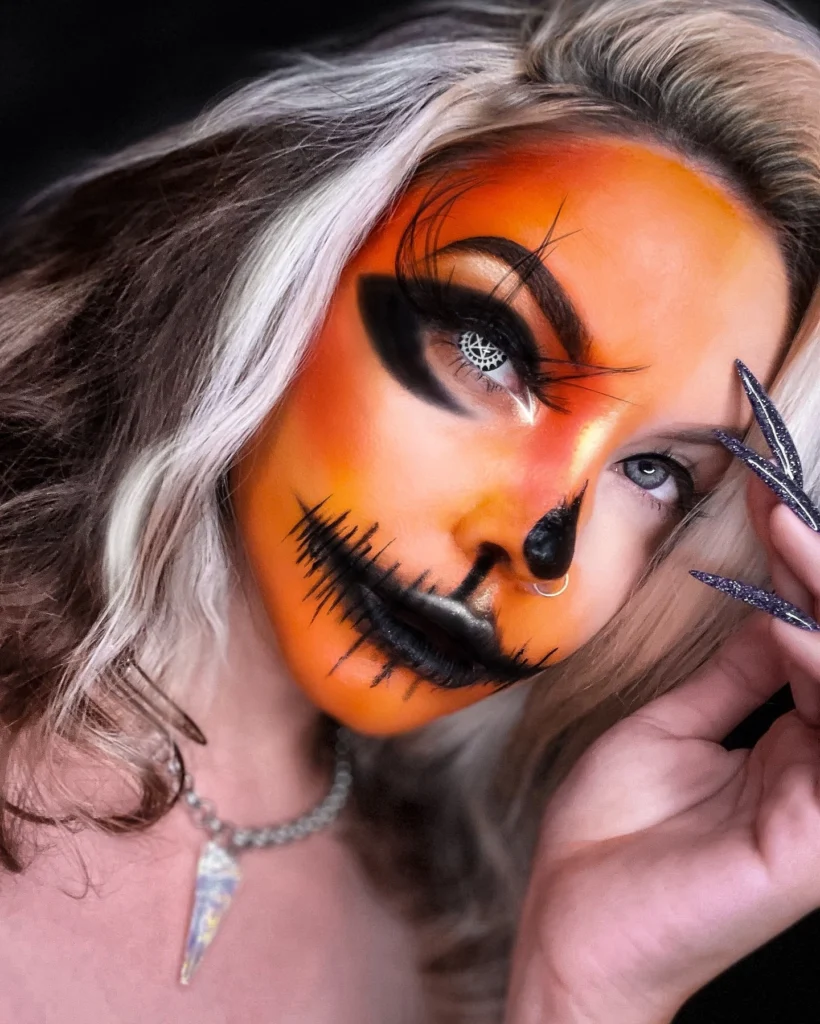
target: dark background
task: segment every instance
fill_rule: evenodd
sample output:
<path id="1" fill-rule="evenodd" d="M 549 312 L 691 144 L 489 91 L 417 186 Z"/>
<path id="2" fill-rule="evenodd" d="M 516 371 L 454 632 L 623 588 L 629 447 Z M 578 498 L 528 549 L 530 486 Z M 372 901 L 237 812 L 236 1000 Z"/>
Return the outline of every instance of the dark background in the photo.
<path id="1" fill-rule="evenodd" d="M 255 3 L 250 0 L 165 0 L 122 5 L 114 0 L 0 0 L 0 221 L 22 201 L 56 177 L 95 157 L 198 112 L 208 101 L 269 67 L 271 54 L 284 47 L 302 46 L 327 35 L 365 30 L 378 19 L 410 6 L 405 0 L 351 0 L 343 5 L 324 0 L 283 8 L 280 0 Z M 676 1024 L 820 1024 L 820 917 L 817 913 L 725 974 L 692 1000 L 676 1019 Z M 753 717 L 733 739 L 737 745 L 751 743 L 786 704 L 783 700 Z M 820 25 L 820 0 L 797 0 L 791 5 Z"/>

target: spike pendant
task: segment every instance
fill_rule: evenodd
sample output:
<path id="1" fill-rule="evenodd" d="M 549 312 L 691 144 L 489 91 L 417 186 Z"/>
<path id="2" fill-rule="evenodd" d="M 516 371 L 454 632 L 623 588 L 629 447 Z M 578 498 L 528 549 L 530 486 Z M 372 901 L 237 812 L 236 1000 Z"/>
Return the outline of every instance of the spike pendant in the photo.
<path id="1" fill-rule="evenodd" d="M 210 837 L 201 850 L 197 865 L 190 920 L 179 979 L 181 984 L 188 985 L 214 939 L 231 904 L 241 879 L 238 856 L 250 849 L 263 849 L 283 846 L 308 837 L 332 825 L 346 804 L 352 785 L 352 771 L 348 751 L 348 740 L 346 730 L 339 728 L 336 737 L 336 755 L 333 782 L 325 797 L 315 806 L 300 817 L 275 825 L 264 827 L 241 828 L 220 818 L 211 802 L 200 797 L 195 788 L 193 777 L 184 770 L 178 752 L 174 752 L 168 763 L 168 769 L 172 776 L 181 779 L 180 791 L 183 805 L 187 808 L 196 826 L 207 832 Z"/>
<path id="2" fill-rule="evenodd" d="M 193 904 L 180 975 L 180 982 L 184 985 L 189 984 L 205 953 L 215 937 L 233 898 L 241 878 L 241 873 L 236 855 L 212 839 L 203 846 L 198 862 L 193 897 Z"/>

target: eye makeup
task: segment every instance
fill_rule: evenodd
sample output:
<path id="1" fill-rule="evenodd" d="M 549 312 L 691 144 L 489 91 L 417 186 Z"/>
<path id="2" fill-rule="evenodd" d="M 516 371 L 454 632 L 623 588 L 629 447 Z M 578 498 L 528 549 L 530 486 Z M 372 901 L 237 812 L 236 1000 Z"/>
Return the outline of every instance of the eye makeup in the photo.
<path id="1" fill-rule="evenodd" d="M 299 547 L 297 560 L 310 584 L 304 599 L 315 602 L 314 621 L 321 612 L 338 613 L 342 621 L 351 623 L 360 636 L 332 668 L 330 673 L 365 644 L 383 656 L 382 666 L 371 679 L 371 687 L 381 684 L 398 668 L 410 669 L 415 678 L 405 696 L 409 696 L 421 680 L 446 690 L 489 684 L 500 688 L 529 677 L 542 669 L 554 650 L 534 663 L 525 658 L 525 645 L 509 653 L 503 651 L 493 616 L 477 614 L 469 605 L 468 596 L 491 567 L 484 552 L 459 588 L 445 595 L 430 580 L 429 570 L 408 583 L 402 580 L 400 562 L 382 563 L 390 541 L 374 553 L 378 523 L 364 530 L 352 523 L 349 510 L 332 516 L 326 500 L 311 508 L 300 502 L 304 514 L 291 531 Z"/>
<path id="2" fill-rule="evenodd" d="M 525 320 L 508 305 L 491 296 L 470 288 L 430 278 L 419 278 L 407 283 L 386 275 L 364 275 L 358 281 L 358 298 L 361 317 L 372 344 L 384 367 L 401 384 L 418 397 L 434 405 L 465 415 L 471 414 L 434 371 L 430 359 L 430 347 L 446 348 L 451 378 L 466 370 L 490 392 L 501 388 L 520 399 L 527 390 L 545 402 L 549 401 L 546 390 L 551 378 L 539 370 L 540 357 L 538 347 Z"/>
<path id="3" fill-rule="evenodd" d="M 450 378 L 467 374 L 491 394 L 503 389 L 525 409 L 537 402 L 561 413 L 568 410 L 552 391 L 557 384 L 612 370 L 581 366 L 565 359 L 543 357 L 528 322 L 505 301 L 479 290 L 430 277 L 397 278 L 373 274 L 358 278 L 358 301 L 361 318 L 373 348 L 386 370 L 405 388 L 426 402 L 462 415 L 472 415 L 470 411 L 441 378 L 432 365 L 431 348 L 446 349 Z"/>

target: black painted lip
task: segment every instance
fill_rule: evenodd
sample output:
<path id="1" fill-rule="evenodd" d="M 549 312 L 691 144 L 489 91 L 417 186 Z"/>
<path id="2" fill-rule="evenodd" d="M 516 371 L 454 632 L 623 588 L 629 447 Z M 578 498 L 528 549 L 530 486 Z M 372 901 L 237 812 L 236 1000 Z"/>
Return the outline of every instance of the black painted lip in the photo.
<path id="1" fill-rule="evenodd" d="M 326 519 L 318 507 L 310 510 L 303 505 L 305 529 L 310 536 L 306 542 L 312 559 L 325 564 L 337 593 L 336 603 L 340 603 L 359 634 L 379 649 L 393 666 L 409 668 L 422 678 L 437 685 L 452 689 L 484 683 L 504 686 L 528 678 L 541 669 L 549 654 L 535 663 L 527 662 L 522 648 L 510 655 L 502 650 L 492 618 L 478 616 L 461 600 L 419 589 L 424 577 L 409 585 L 403 585 L 396 579 L 394 567 L 385 571 L 371 558 L 358 552 L 351 530 L 340 531 L 340 520 Z"/>

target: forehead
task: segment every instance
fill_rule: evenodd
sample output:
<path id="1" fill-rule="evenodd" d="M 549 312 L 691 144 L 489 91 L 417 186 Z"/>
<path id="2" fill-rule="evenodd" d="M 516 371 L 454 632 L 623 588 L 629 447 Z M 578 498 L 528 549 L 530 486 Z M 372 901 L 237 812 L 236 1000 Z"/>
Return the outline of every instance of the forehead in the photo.
<path id="1" fill-rule="evenodd" d="M 775 235 L 756 214 L 721 182 L 666 149 L 618 139 L 561 140 L 510 149 L 483 160 L 468 172 L 452 172 L 453 191 L 466 184 L 456 201 L 444 208 L 433 233 L 437 247 L 475 235 L 502 236 L 537 250 L 555 221 L 552 242 L 542 259 L 565 289 L 590 331 L 590 361 L 613 366 L 646 366 L 648 372 L 630 377 L 631 392 L 656 388 L 658 372 L 677 384 L 664 390 L 667 407 L 678 392 L 685 406 L 703 385 L 727 389 L 733 383 L 732 360 L 739 356 L 764 379 L 770 375 L 785 333 L 788 309 L 788 278 Z M 402 234 L 430 185 L 411 192 L 368 247 L 370 261 L 391 266 Z"/>

